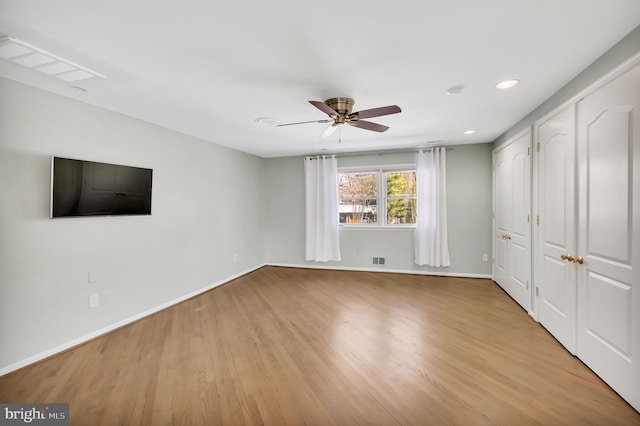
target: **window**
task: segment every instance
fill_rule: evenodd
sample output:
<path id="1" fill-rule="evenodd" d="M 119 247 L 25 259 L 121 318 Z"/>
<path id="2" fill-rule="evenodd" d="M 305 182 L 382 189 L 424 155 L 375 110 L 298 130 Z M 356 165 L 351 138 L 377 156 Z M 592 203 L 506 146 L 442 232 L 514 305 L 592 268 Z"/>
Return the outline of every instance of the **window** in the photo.
<path id="1" fill-rule="evenodd" d="M 416 174 L 415 170 L 403 170 L 405 171 L 384 172 L 383 176 L 386 186 L 386 196 L 387 224 L 416 224 Z"/>
<path id="2" fill-rule="evenodd" d="M 339 172 L 339 221 L 341 225 L 370 226 L 410 226 L 416 224 L 416 182 L 414 166 L 395 166 L 393 167 L 358 169 L 344 169 Z"/>
<path id="3" fill-rule="evenodd" d="M 378 172 L 353 172 L 351 173 L 339 173 L 339 215 L 341 224 L 351 224 L 374 223 L 378 223 L 377 216 Z"/>

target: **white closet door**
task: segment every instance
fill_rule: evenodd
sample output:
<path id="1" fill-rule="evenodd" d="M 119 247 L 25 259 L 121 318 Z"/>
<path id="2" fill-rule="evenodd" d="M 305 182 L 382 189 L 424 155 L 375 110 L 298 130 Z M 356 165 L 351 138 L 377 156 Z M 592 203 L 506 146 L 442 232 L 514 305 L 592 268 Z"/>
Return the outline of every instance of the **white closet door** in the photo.
<path id="1" fill-rule="evenodd" d="M 577 348 L 578 356 L 636 409 L 640 411 L 640 65 L 605 86 L 590 94 L 578 103 L 578 173 L 579 181 L 578 204 L 578 255 L 584 258 L 584 264 L 575 263 L 578 273 L 578 323 Z"/>
<path id="2" fill-rule="evenodd" d="M 511 169 L 511 164 L 507 159 L 507 149 L 505 148 L 494 154 L 494 253 L 493 280 L 506 290 L 511 270 L 511 262 L 509 256 L 509 243 L 508 236 L 511 229 L 512 214 L 511 211 L 512 206 L 511 199 L 512 188 Z"/>
<path id="3" fill-rule="evenodd" d="M 494 154 L 495 178 L 495 208 L 494 251 L 495 255 L 494 280 L 517 302 L 526 310 L 530 310 L 531 295 L 529 287 L 531 271 L 531 228 L 530 217 L 531 159 L 530 155 L 531 137 L 530 131 L 526 131 Z"/>
<path id="4" fill-rule="evenodd" d="M 537 140 L 539 145 L 538 162 L 538 208 L 540 219 L 537 238 L 537 268 L 536 285 L 539 289 L 537 310 L 539 322 L 572 354 L 576 355 L 576 269 L 572 262 L 563 259 L 564 256 L 576 253 L 575 234 L 576 223 L 575 218 L 575 106 L 572 105 L 566 109 L 537 124 Z"/>

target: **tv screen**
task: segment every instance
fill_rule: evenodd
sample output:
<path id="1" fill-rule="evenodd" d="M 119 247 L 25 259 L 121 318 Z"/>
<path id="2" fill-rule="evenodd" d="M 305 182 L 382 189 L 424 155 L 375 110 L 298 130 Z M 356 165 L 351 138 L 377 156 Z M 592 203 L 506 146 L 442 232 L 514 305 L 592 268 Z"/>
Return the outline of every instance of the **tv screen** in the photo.
<path id="1" fill-rule="evenodd" d="M 141 168 L 79 160 L 56 157 L 52 157 L 51 202 L 50 218 L 89 216 L 112 215 L 151 215 L 151 209 L 152 169 Z"/>

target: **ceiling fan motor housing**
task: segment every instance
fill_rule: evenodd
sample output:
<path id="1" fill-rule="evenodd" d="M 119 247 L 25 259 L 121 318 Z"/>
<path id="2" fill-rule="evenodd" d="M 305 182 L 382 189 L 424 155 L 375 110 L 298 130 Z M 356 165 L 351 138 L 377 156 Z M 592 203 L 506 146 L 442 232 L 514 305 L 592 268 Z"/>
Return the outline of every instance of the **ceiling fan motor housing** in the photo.
<path id="1" fill-rule="evenodd" d="M 336 97 L 337 98 L 332 98 L 325 101 L 324 103 L 338 113 L 339 116 L 344 117 L 351 114 L 354 103 L 354 100 L 350 98 Z"/>

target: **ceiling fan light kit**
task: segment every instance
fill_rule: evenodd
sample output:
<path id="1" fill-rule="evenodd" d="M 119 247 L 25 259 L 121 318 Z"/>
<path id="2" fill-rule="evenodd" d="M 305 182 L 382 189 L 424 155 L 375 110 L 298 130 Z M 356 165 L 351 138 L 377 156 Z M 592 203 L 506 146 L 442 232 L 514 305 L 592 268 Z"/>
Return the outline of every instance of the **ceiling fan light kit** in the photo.
<path id="1" fill-rule="evenodd" d="M 313 123 L 332 123 L 322 132 L 321 137 L 327 137 L 333 133 L 336 128 L 346 124 L 363 129 L 378 132 L 383 132 L 389 129 L 389 127 L 361 119 L 366 118 L 370 118 L 393 114 L 402 112 L 399 106 L 393 105 L 354 112 L 352 110 L 355 103 L 353 99 L 344 97 L 334 97 L 323 102 L 311 100 L 308 102 L 329 116 L 329 119 L 291 123 L 281 124 L 277 127 L 300 124 Z"/>

